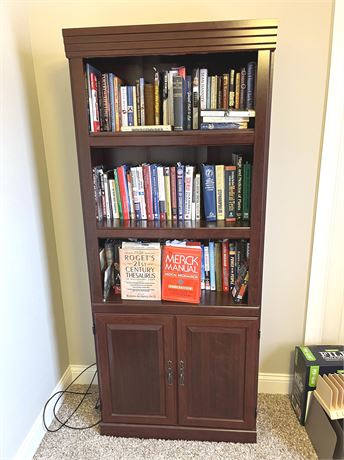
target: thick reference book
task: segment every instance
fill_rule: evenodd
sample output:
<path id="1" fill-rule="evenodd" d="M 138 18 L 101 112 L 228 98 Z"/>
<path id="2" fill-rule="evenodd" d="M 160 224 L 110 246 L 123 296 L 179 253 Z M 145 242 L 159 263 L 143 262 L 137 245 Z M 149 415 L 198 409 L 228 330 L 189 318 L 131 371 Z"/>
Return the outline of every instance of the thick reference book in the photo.
<path id="1" fill-rule="evenodd" d="M 203 191 L 204 205 L 205 219 L 208 221 L 217 221 L 216 204 L 216 196 L 215 173 L 215 169 L 214 165 L 210 165 L 202 164 L 202 183 Z"/>
<path id="2" fill-rule="evenodd" d="M 122 242 L 122 248 L 119 249 L 120 259 L 121 298 L 127 300 L 161 300 L 161 277 L 160 273 L 161 263 L 161 256 L 160 243 L 156 242 L 145 243 L 141 242 Z"/>
<path id="3" fill-rule="evenodd" d="M 162 264 L 162 300 L 192 303 L 196 304 L 200 303 L 201 283 L 201 275 L 202 253 L 201 246 L 177 246 L 169 245 L 163 247 Z"/>

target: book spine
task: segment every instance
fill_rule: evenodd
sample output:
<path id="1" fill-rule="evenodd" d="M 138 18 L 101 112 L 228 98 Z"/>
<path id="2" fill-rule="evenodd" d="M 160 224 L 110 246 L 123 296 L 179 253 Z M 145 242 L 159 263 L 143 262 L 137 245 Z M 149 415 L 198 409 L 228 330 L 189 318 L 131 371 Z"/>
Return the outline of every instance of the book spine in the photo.
<path id="1" fill-rule="evenodd" d="M 240 72 L 237 72 L 235 75 L 235 109 L 239 109 L 240 107 Z"/>
<path id="2" fill-rule="evenodd" d="M 249 109 L 254 109 L 254 99 L 255 83 L 256 63 L 254 62 L 249 62 L 247 65 L 247 85 L 246 104 L 246 108 Z"/>
<path id="3" fill-rule="evenodd" d="M 173 77 L 173 97 L 174 119 L 174 130 L 179 131 L 184 130 L 184 100 L 183 98 L 184 94 L 184 90 L 183 85 L 184 85 L 184 81 L 183 77 L 177 75 Z"/>
<path id="4" fill-rule="evenodd" d="M 216 288 L 215 269 L 215 246 L 213 241 L 210 241 L 209 244 L 209 255 L 210 275 L 210 290 L 215 292 Z"/>
<path id="5" fill-rule="evenodd" d="M 129 203 L 128 190 L 127 186 L 126 177 L 126 166 L 124 165 L 117 168 L 117 172 L 118 176 L 120 193 L 122 200 L 122 205 L 123 219 L 125 220 L 130 220 Z"/>
<path id="6" fill-rule="evenodd" d="M 249 220 L 250 218 L 250 210 L 251 188 L 251 166 L 247 161 L 244 165 L 243 170 L 244 174 L 243 175 L 243 207 L 242 211 L 244 220 Z"/>
<path id="7" fill-rule="evenodd" d="M 119 251 L 120 243 L 115 243 L 114 246 L 114 288 L 115 294 L 120 294 L 121 292 L 120 274 L 119 269 Z"/>
<path id="8" fill-rule="evenodd" d="M 138 126 L 138 119 L 137 102 L 137 93 L 136 86 L 132 86 L 133 98 L 133 110 L 134 126 Z"/>
<path id="9" fill-rule="evenodd" d="M 108 180 L 109 186 L 109 190 L 111 202 L 112 216 L 113 219 L 118 219 L 119 217 L 118 209 L 117 198 L 116 194 L 115 189 L 114 179 L 110 179 Z"/>
<path id="10" fill-rule="evenodd" d="M 120 87 L 120 83 L 118 77 L 114 76 L 114 102 L 115 122 L 115 131 L 118 132 L 120 131 L 121 119 L 121 105 L 120 98 L 121 100 Z"/>
<path id="11" fill-rule="evenodd" d="M 216 287 L 216 291 L 222 291 L 222 263 L 221 256 L 222 252 L 221 243 L 219 242 L 215 242 L 215 269 Z"/>
<path id="12" fill-rule="evenodd" d="M 171 195 L 171 186 L 170 173 L 170 169 L 169 167 L 165 167 L 163 168 L 164 176 L 165 195 L 166 207 L 166 217 L 168 221 L 172 220 L 172 216 Z"/>
<path id="13" fill-rule="evenodd" d="M 110 116 L 110 130 L 114 132 L 115 130 L 115 116 L 114 97 L 114 77 L 112 73 L 109 73 L 108 76 L 109 96 Z"/>
<path id="14" fill-rule="evenodd" d="M 99 114 L 99 118 L 100 130 L 101 132 L 104 131 L 104 124 L 103 107 L 102 88 L 101 74 L 100 73 L 97 77 L 96 83 L 97 85 L 97 98 Z"/>
<path id="15" fill-rule="evenodd" d="M 242 210 L 243 192 L 243 158 L 242 154 L 238 154 L 236 160 L 236 216 L 237 220 L 241 220 L 243 216 Z"/>
<path id="16" fill-rule="evenodd" d="M 212 76 L 211 79 L 211 106 L 209 106 L 213 109 L 217 109 L 217 76 Z"/>
<path id="17" fill-rule="evenodd" d="M 120 191 L 119 184 L 118 172 L 117 169 L 114 169 L 114 173 L 115 189 L 117 198 L 119 217 L 121 219 L 123 219 L 123 216 L 122 203 Z"/>
<path id="18" fill-rule="evenodd" d="M 170 173 L 171 193 L 171 205 L 172 219 L 173 221 L 177 221 L 178 217 L 177 208 L 177 184 L 176 167 L 171 165 L 170 169 Z"/>
<path id="19" fill-rule="evenodd" d="M 224 220 L 225 218 L 224 201 L 224 165 L 216 165 L 215 169 L 216 187 L 216 202 L 217 216 L 217 220 Z"/>
<path id="20" fill-rule="evenodd" d="M 141 126 L 143 126 L 146 124 L 145 115 L 145 109 L 144 90 L 145 85 L 144 82 L 144 78 L 141 77 L 139 80 L 140 98 L 140 114 Z"/>
<path id="21" fill-rule="evenodd" d="M 136 216 L 135 215 L 134 201 L 133 196 L 133 190 L 132 179 L 131 174 L 129 168 L 126 173 L 127 182 L 128 194 L 129 208 L 130 218 L 131 220 L 135 220 Z"/>
<path id="22" fill-rule="evenodd" d="M 158 188 L 159 206 L 160 220 L 165 222 L 166 218 L 166 202 L 165 191 L 164 178 L 163 167 L 158 165 L 157 170 Z"/>
<path id="23" fill-rule="evenodd" d="M 234 69 L 230 69 L 229 72 L 229 100 L 228 107 L 230 108 L 234 108 L 235 106 L 235 71 Z"/>
<path id="24" fill-rule="evenodd" d="M 142 165 L 143 171 L 143 175 L 144 185 L 145 197 L 147 216 L 147 220 L 151 221 L 154 220 L 153 205 L 152 189 L 151 178 L 151 170 L 150 165 L 146 164 Z"/>
<path id="25" fill-rule="evenodd" d="M 205 261 L 204 250 L 204 246 L 202 243 L 201 248 L 202 252 L 201 267 L 201 290 L 204 290 L 205 288 Z"/>
<path id="26" fill-rule="evenodd" d="M 88 108 L 89 126 L 89 130 L 90 132 L 94 132 L 94 125 L 93 123 L 94 119 L 92 98 L 91 79 L 91 71 L 90 66 L 87 62 L 85 67 L 86 83 L 86 88 L 88 100 Z"/>
<path id="27" fill-rule="evenodd" d="M 133 102 L 133 87 L 131 86 L 127 86 L 127 110 L 128 126 L 134 126 L 134 121 Z"/>
<path id="28" fill-rule="evenodd" d="M 163 76 L 162 100 L 163 108 L 162 106 L 163 112 L 163 124 L 166 125 L 170 124 L 169 116 L 168 97 L 168 71 L 164 71 Z"/>
<path id="29" fill-rule="evenodd" d="M 136 83 L 136 98 L 137 122 L 137 126 L 141 126 L 141 112 L 140 93 L 140 82 L 137 78 Z"/>
<path id="30" fill-rule="evenodd" d="M 201 180 L 200 175 L 198 172 L 195 176 L 195 215 L 196 221 L 199 221 L 201 217 Z"/>
<path id="31" fill-rule="evenodd" d="M 199 129 L 199 75 L 199 69 L 194 69 L 193 71 L 192 92 L 192 128 L 195 130 Z"/>
<path id="32" fill-rule="evenodd" d="M 155 124 L 154 109 L 154 85 L 149 83 L 148 83 L 144 85 L 144 94 L 145 116 L 145 125 L 150 125 L 154 126 Z"/>
<path id="33" fill-rule="evenodd" d="M 204 68 L 200 69 L 199 73 L 200 77 L 199 76 L 200 82 L 200 109 L 204 111 L 207 107 L 207 87 L 208 69 Z"/>
<path id="34" fill-rule="evenodd" d="M 205 279 L 205 288 L 206 290 L 210 290 L 210 265 L 209 250 L 209 246 L 205 245 L 204 248 L 204 261 Z"/>
<path id="35" fill-rule="evenodd" d="M 235 213 L 236 207 L 235 199 L 236 195 L 235 184 L 236 166 L 225 166 L 225 194 L 226 192 L 225 199 L 225 217 L 227 222 L 232 222 L 236 220 L 236 211 Z"/>
<path id="36" fill-rule="evenodd" d="M 192 206 L 193 184 L 193 179 L 194 167 L 192 166 L 186 166 L 185 169 L 185 183 L 184 212 L 185 220 L 191 220 L 192 216 Z"/>
<path id="37" fill-rule="evenodd" d="M 128 122 L 127 103 L 127 87 L 125 86 L 121 86 L 121 116 L 122 126 L 128 126 Z"/>
<path id="38" fill-rule="evenodd" d="M 160 216 L 159 204 L 158 189 L 157 164 L 153 164 L 152 166 L 151 164 L 151 176 L 152 190 L 153 204 L 153 208 L 154 220 L 159 220 Z"/>
<path id="39" fill-rule="evenodd" d="M 104 127 L 104 131 L 110 131 L 109 114 L 110 113 L 109 100 L 108 79 L 108 74 L 102 74 L 101 78 L 102 96 L 103 118 Z"/>
<path id="40" fill-rule="evenodd" d="M 99 195 L 98 176 L 98 168 L 95 166 L 92 170 L 93 183 L 94 195 L 95 203 L 96 217 L 97 221 L 101 221 L 102 219 L 102 211 L 101 204 L 99 199 Z"/>
<path id="41" fill-rule="evenodd" d="M 211 100 L 212 96 L 211 92 L 212 86 L 212 78 L 213 77 L 209 76 L 207 78 L 207 85 L 206 96 L 207 94 L 206 101 L 206 108 L 211 108 Z"/>
<path id="42" fill-rule="evenodd" d="M 188 131 L 192 129 L 192 85 L 191 76 L 187 76 L 185 80 L 185 84 L 186 88 L 185 90 L 186 96 L 186 111 L 185 109 L 186 116 L 186 120 L 185 127 Z"/>
<path id="43" fill-rule="evenodd" d="M 246 129 L 247 127 L 247 123 L 243 122 L 244 123 L 214 123 L 202 122 L 200 126 L 201 131 L 202 130 L 208 130 L 227 129 Z"/>
<path id="44" fill-rule="evenodd" d="M 145 199 L 144 186 L 144 182 L 143 175 L 142 166 L 139 166 L 136 168 L 138 180 L 138 189 L 139 197 L 141 212 L 141 219 L 143 220 L 147 220 L 147 215 Z"/>
<path id="45" fill-rule="evenodd" d="M 242 281 L 242 283 L 240 287 L 238 292 L 236 294 L 234 299 L 236 302 L 240 302 L 242 301 L 247 290 L 249 278 L 249 272 L 247 271 Z"/>
<path id="46" fill-rule="evenodd" d="M 100 184 L 101 192 L 102 213 L 104 219 L 107 215 L 106 205 L 105 192 L 104 177 L 104 173 L 103 168 L 100 168 L 99 171 Z"/>
<path id="47" fill-rule="evenodd" d="M 246 69 L 247 68 L 243 67 L 240 72 L 240 92 L 239 105 L 240 109 L 245 109 L 246 107 L 246 96 L 247 74 Z"/>
<path id="48" fill-rule="evenodd" d="M 217 108 L 219 109 L 223 108 L 223 76 L 217 76 Z"/>
<path id="49" fill-rule="evenodd" d="M 160 74 L 159 72 L 155 70 L 154 77 L 154 114 L 155 124 L 158 125 L 160 124 Z"/>
<path id="50" fill-rule="evenodd" d="M 225 293 L 229 291 L 229 247 L 228 240 L 226 239 L 222 241 L 222 289 Z"/>
<path id="51" fill-rule="evenodd" d="M 132 181 L 132 185 L 133 199 L 135 216 L 136 220 L 140 221 L 141 219 L 141 209 L 139 195 L 139 186 L 138 182 L 137 167 L 133 167 L 129 170 L 131 171 Z"/>
<path id="52" fill-rule="evenodd" d="M 103 177 L 104 179 L 104 187 L 105 197 L 106 211 L 106 215 L 107 219 L 111 219 L 112 215 L 111 210 L 111 201 L 109 192 L 109 188 L 108 177 L 107 173 L 104 173 Z"/>
<path id="53" fill-rule="evenodd" d="M 249 117 L 228 116 L 202 116 L 202 122 L 205 123 L 235 123 L 239 125 L 240 126 L 244 126 L 248 123 L 249 119 Z"/>
<path id="54" fill-rule="evenodd" d="M 230 241 L 229 246 L 229 281 L 230 291 L 234 287 L 236 278 L 235 268 L 236 264 L 236 258 L 235 243 Z"/>
<path id="55" fill-rule="evenodd" d="M 196 220 L 196 190 L 196 186 L 195 184 L 196 178 L 194 175 L 193 180 L 192 198 L 191 211 L 191 220 L 194 221 Z"/>
<path id="56" fill-rule="evenodd" d="M 168 73 L 168 101 L 169 121 L 169 125 L 170 123 L 173 127 L 174 125 L 174 102 L 173 83 L 173 79 L 174 75 L 178 72 L 170 71 Z"/>
<path id="57" fill-rule="evenodd" d="M 229 108 L 229 74 L 224 74 L 223 77 L 223 84 L 222 103 L 222 108 L 225 109 Z"/>
<path id="58" fill-rule="evenodd" d="M 177 163 L 177 202 L 178 220 L 183 222 L 184 218 L 184 206 L 185 202 L 184 197 L 185 193 L 184 184 L 185 177 L 184 171 L 185 169 L 183 165 L 179 163 Z"/>
<path id="59" fill-rule="evenodd" d="M 201 168 L 202 173 L 203 197 L 204 205 L 205 217 L 207 221 L 216 221 L 216 203 L 215 180 L 215 169 L 213 165 L 208 165 L 202 164 L 202 170 Z"/>

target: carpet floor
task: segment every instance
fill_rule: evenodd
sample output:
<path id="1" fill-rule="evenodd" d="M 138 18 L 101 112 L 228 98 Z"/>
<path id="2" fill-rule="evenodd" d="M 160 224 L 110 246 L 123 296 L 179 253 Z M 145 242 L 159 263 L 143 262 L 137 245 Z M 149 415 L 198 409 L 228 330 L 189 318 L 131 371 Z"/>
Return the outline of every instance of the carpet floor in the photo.
<path id="1" fill-rule="evenodd" d="M 248 444 L 217 442 L 177 441 L 112 437 L 101 436 L 97 427 L 82 431 L 63 428 L 59 431 L 54 433 L 47 433 L 43 439 L 35 455 L 34 460 L 138 460 L 144 459 L 161 460 L 185 460 L 198 459 L 221 460 L 226 459 L 230 460 L 259 459 L 269 460 L 278 459 L 297 459 L 316 460 L 317 458 L 304 427 L 300 426 L 292 409 L 287 395 L 260 394 L 259 399 L 257 424 L 258 428 L 258 440 L 256 444 Z M 75 426 L 91 425 L 96 422 L 99 417 L 99 412 L 94 409 L 97 398 L 97 387 L 93 386 L 92 395 L 88 395 L 83 404 L 69 422 Z M 64 420 L 80 400 L 80 396 L 74 395 L 67 395 L 58 413 L 60 420 Z M 85 391 L 86 386 L 74 385 L 73 391 Z M 49 428 L 57 427 L 56 421 Z"/>

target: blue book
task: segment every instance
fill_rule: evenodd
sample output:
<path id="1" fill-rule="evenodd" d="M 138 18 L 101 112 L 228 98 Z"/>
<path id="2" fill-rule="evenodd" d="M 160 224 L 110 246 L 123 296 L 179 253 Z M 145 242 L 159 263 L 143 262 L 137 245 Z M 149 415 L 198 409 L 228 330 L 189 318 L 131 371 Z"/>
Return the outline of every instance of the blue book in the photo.
<path id="1" fill-rule="evenodd" d="M 201 265 L 201 289 L 205 289 L 205 272 L 204 255 L 204 246 L 202 243 L 201 248 L 202 252 Z"/>
<path id="2" fill-rule="evenodd" d="M 214 165 L 208 165 L 202 164 L 201 168 L 202 176 L 203 199 L 204 203 L 204 209 L 206 221 L 216 221 L 216 194 L 215 173 L 215 169 Z"/>
<path id="3" fill-rule="evenodd" d="M 209 244 L 209 253 L 210 273 L 210 290 L 215 292 L 216 288 L 215 267 L 215 243 L 212 241 L 210 241 Z"/>
<path id="4" fill-rule="evenodd" d="M 157 165 L 156 164 L 152 164 L 151 166 L 150 164 L 151 172 L 151 181 L 153 204 L 153 210 L 154 220 L 159 220 L 160 218 L 159 202 L 158 189 L 157 167 Z"/>
<path id="5" fill-rule="evenodd" d="M 128 126 L 134 126 L 134 116 L 133 97 L 133 86 L 127 86 L 127 108 L 128 122 Z"/>
<path id="6" fill-rule="evenodd" d="M 208 130 L 229 129 L 245 129 L 246 126 L 247 128 L 247 124 L 245 121 L 244 124 L 240 122 L 236 123 L 235 122 L 231 122 L 225 123 L 227 122 L 221 123 L 222 122 L 217 123 L 203 122 L 200 125 L 200 129 L 203 130 Z"/>
<path id="7" fill-rule="evenodd" d="M 180 163 L 177 163 L 177 212 L 178 220 L 180 221 L 184 221 L 184 216 L 185 196 L 185 191 L 184 187 L 185 177 L 185 166 Z"/>
<path id="8" fill-rule="evenodd" d="M 115 117 L 114 98 L 114 76 L 113 72 L 108 74 L 109 92 L 110 112 L 110 125 L 111 131 L 115 132 Z"/>

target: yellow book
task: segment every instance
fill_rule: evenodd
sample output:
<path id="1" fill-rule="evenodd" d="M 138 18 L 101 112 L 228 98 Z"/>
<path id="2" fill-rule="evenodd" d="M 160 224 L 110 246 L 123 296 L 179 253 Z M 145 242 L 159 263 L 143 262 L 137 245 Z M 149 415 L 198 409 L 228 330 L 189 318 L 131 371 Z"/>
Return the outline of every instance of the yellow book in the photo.
<path id="1" fill-rule="evenodd" d="M 217 220 L 224 220 L 225 218 L 225 210 L 224 187 L 224 165 L 217 165 L 215 166 L 216 188 L 216 204 L 217 216 Z"/>

